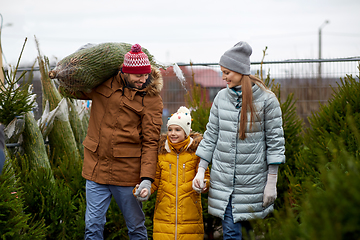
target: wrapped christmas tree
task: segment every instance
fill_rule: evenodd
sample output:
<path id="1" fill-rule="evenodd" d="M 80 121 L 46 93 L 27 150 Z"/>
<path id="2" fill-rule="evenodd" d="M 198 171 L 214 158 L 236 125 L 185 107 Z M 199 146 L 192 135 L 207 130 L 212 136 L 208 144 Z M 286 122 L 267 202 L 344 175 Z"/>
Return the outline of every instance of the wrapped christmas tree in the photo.
<path id="1" fill-rule="evenodd" d="M 80 155 L 77 146 L 75 138 L 70 124 L 68 116 L 68 111 L 67 107 L 63 109 L 62 115 L 58 113 L 54 120 L 52 129 L 48 136 L 50 148 L 50 159 L 53 163 L 55 167 L 66 158 L 72 162 L 77 161 L 81 161 Z M 53 81 L 48 76 L 48 69 L 49 63 L 47 58 L 41 56 L 38 43 L 36 40 L 39 54 L 38 61 L 41 75 L 43 106 L 45 106 L 46 101 L 49 101 L 50 111 L 56 108 L 60 102 L 62 98 L 55 85 Z"/>
<path id="2" fill-rule="evenodd" d="M 52 71 L 49 71 L 49 77 L 52 79 L 57 79 L 60 85 L 69 91 L 75 92 L 76 91 L 88 91 L 105 81 L 118 72 L 120 66 L 123 62 L 125 54 L 131 50 L 131 44 L 125 43 L 101 43 L 103 44 L 91 45 L 89 47 L 85 47 L 62 59 Z M 151 65 L 160 66 L 155 62 L 154 58 L 147 49 L 142 48 L 143 52 L 148 55 Z"/>
<path id="3" fill-rule="evenodd" d="M 22 135 L 23 139 L 22 146 L 26 155 L 31 161 L 31 168 L 35 169 L 42 168 L 46 170 L 48 176 L 50 181 L 55 182 L 54 177 L 52 172 L 51 167 L 46 150 L 42 134 L 39 128 L 32 112 L 27 112 L 25 115 L 25 128 Z"/>

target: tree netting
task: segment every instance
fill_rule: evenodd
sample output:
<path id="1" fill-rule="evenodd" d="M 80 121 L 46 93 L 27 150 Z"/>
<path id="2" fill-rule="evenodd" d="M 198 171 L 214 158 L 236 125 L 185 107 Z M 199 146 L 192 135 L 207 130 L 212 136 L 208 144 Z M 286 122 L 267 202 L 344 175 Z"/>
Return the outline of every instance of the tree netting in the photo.
<path id="1" fill-rule="evenodd" d="M 64 87 L 67 90 L 72 92 L 79 91 L 83 91 L 87 92 L 113 76 L 118 72 L 120 66 L 123 62 L 125 54 L 131 50 L 131 44 L 125 43 L 103 43 L 84 48 L 81 48 L 77 51 L 59 61 L 54 69 L 49 72 L 49 77 L 53 79 L 57 79 L 60 85 Z M 142 51 L 148 55 L 151 65 L 158 66 L 154 58 L 147 49 L 142 48 Z"/>

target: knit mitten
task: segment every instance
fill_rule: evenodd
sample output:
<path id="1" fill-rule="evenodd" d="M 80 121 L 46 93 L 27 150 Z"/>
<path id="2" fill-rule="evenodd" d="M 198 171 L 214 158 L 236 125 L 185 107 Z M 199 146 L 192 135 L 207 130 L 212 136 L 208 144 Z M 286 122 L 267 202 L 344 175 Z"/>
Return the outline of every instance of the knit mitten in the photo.
<path id="1" fill-rule="evenodd" d="M 134 194 L 137 198 L 139 201 L 144 202 L 142 201 L 147 201 L 149 198 L 151 194 L 151 181 L 149 180 L 142 180 L 142 181 L 139 186 L 135 192 L 135 194 Z M 140 196 L 142 195 L 141 193 L 143 189 L 146 189 L 147 191 L 147 195 L 144 197 Z"/>

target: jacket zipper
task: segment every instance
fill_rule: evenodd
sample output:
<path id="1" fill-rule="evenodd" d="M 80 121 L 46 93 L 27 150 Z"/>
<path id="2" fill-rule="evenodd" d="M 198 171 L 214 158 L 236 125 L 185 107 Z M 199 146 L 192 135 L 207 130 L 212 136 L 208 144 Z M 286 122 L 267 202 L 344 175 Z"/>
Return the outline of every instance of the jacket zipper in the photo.
<path id="1" fill-rule="evenodd" d="M 175 223 L 175 240 L 177 239 L 177 232 L 178 216 L 178 170 L 179 158 L 179 154 L 177 154 L 177 158 L 176 171 L 176 206 L 175 211 L 176 209 L 176 213 L 175 218 L 176 216 Z"/>
<path id="2" fill-rule="evenodd" d="M 169 165 L 169 180 L 171 184 L 171 162 Z"/>
<path id="3" fill-rule="evenodd" d="M 185 183 L 185 162 L 183 165 L 183 183 Z"/>

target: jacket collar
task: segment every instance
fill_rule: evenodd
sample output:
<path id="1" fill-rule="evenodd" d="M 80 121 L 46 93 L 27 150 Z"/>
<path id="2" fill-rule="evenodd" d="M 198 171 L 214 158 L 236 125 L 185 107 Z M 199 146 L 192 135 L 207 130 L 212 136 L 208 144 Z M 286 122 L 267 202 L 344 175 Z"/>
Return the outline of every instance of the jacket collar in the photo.
<path id="1" fill-rule="evenodd" d="M 227 91 L 231 100 L 233 101 L 237 101 L 237 99 L 242 98 L 242 92 L 236 91 L 233 90 L 235 89 L 230 89 L 227 85 Z M 256 84 L 255 84 L 252 86 L 253 98 L 254 99 L 258 98 L 261 94 L 262 93 L 261 88 L 261 87 Z"/>
<path id="2" fill-rule="evenodd" d="M 165 142 L 165 147 L 166 151 L 170 153 L 171 151 L 168 141 L 167 139 Z M 185 151 L 190 147 L 193 142 L 194 141 L 192 137 L 190 137 L 190 142 L 186 148 L 187 149 L 182 150 Z"/>

